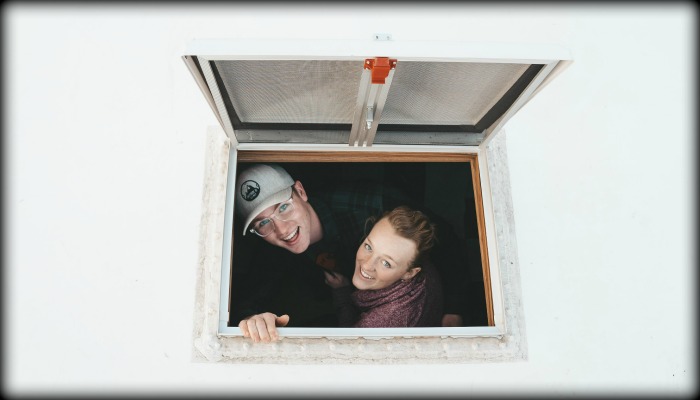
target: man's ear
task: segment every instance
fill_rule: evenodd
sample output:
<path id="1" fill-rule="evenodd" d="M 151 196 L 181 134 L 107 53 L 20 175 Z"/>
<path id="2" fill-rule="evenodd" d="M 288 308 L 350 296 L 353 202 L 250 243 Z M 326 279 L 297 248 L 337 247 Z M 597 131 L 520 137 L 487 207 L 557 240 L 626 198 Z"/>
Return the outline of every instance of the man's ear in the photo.
<path id="1" fill-rule="evenodd" d="M 308 201 L 308 197 L 302 184 L 298 179 L 293 186 L 298 195 L 301 197 L 303 201 Z"/>
<path id="2" fill-rule="evenodd" d="M 416 274 L 421 271 L 421 267 L 415 267 L 410 269 L 400 278 L 405 281 L 405 280 L 409 280 L 413 278 Z"/>

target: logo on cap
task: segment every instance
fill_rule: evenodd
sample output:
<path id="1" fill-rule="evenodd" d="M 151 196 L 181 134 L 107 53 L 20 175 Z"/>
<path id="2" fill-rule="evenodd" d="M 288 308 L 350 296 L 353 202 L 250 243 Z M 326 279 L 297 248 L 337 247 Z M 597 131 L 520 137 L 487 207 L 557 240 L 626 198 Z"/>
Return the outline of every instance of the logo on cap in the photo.
<path id="1" fill-rule="evenodd" d="M 251 201 L 258 197 L 260 191 L 260 187 L 258 183 L 252 180 L 249 180 L 244 182 L 241 186 L 241 196 L 247 201 Z"/>

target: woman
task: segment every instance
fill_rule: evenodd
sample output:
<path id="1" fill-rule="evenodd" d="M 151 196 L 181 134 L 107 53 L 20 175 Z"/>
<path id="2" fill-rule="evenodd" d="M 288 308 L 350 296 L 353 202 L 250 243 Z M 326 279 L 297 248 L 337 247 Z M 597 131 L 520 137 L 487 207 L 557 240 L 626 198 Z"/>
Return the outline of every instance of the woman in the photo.
<path id="1" fill-rule="evenodd" d="M 404 327 L 441 326 L 442 308 L 442 289 L 439 277 L 430 263 L 428 254 L 436 239 L 435 227 L 422 212 L 402 206 L 384 214 L 361 244 L 357 252 L 352 283 L 357 290 L 353 291 L 347 279 L 343 275 L 326 272 L 326 283 L 334 289 L 334 301 L 338 316 L 340 326 L 369 327 Z"/>

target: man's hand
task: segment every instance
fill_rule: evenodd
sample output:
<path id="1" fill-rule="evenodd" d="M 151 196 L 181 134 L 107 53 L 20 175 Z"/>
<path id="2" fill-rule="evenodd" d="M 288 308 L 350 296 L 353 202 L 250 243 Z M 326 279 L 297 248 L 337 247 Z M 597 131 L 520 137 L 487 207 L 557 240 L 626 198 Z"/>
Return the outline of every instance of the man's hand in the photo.
<path id="1" fill-rule="evenodd" d="M 244 337 L 250 338 L 255 342 L 266 342 L 275 341 L 279 339 L 277 327 L 283 327 L 287 325 L 290 319 L 288 315 L 278 316 L 272 313 L 267 312 L 260 314 L 254 315 L 243 320 L 239 323 L 239 327 L 243 333 Z"/>
<path id="2" fill-rule="evenodd" d="M 442 326 L 445 327 L 458 327 L 462 326 L 463 322 L 461 315 L 455 314 L 444 314 L 442 320 Z"/>
<path id="3" fill-rule="evenodd" d="M 346 277 L 339 273 L 335 273 L 326 271 L 324 271 L 325 277 L 326 275 L 325 283 L 335 289 L 349 285 L 349 281 Z"/>

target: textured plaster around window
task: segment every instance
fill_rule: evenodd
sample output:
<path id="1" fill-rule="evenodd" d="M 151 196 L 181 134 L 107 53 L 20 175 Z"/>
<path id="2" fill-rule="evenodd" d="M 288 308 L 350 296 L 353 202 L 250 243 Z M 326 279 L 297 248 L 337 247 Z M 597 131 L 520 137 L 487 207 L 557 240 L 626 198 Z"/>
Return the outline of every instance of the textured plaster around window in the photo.
<path id="1" fill-rule="evenodd" d="M 254 343 L 242 337 L 218 336 L 220 285 L 223 229 L 228 157 L 230 141 L 219 127 L 209 127 L 207 134 L 206 161 L 199 248 L 200 253 L 196 276 L 195 304 L 193 334 L 192 362 L 294 364 L 352 363 L 373 364 L 425 363 L 471 363 L 521 361 L 527 359 L 527 350 L 513 214 L 505 139 L 505 132 L 501 132 L 487 147 L 487 161 L 491 187 L 505 316 L 506 333 L 500 337 L 428 337 L 369 339 L 361 338 L 287 338 L 271 343 Z"/>

